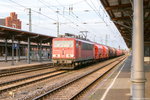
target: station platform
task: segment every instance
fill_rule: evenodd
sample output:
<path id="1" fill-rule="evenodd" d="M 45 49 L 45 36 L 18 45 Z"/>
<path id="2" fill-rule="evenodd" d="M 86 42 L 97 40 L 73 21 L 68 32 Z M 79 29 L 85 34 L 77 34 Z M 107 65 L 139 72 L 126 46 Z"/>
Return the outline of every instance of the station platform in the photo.
<path id="1" fill-rule="evenodd" d="M 25 56 L 20 56 L 20 60 L 24 60 L 28 58 Z M 1 62 L 5 61 L 5 57 L 0 57 L 0 62 Z M 11 55 L 10 57 L 9 55 L 7 58 L 7 61 L 11 61 L 12 59 Z M 16 58 L 18 57 L 14 57 L 14 60 L 18 59 Z"/>
<path id="2" fill-rule="evenodd" d="M 33 61 L 32 63 L 32 60 L 30 64 L 27 63 L 27 60 L 21 60 L 19 61 L 14 61 L 14 65 L 11 65 L 12 62 L 10 61 L 5 62 L 3 61 L 0 62 L 0 71 L 9 70 L 20 68 L 26 67 L 30 67 L 34 66 L 45 65 L 43 64 L 47 65 L 52 63 L 52 61 L 41 61 L 43 62 Z"/>
<path id="3" fill-rule="evenodd" d="M 119 65 L 119 68 L 110 75 L 109 78 L 105 79 L 104 80 L 100 85 L 96 87 L 93 93 L 94 94 L 89 95 L 86 99 L 91 100 L 130 100 L 131 98 L 131 83 L 130 79 L 131 73 L 131 64 L 132 58 L 130 55 L 120 67 Z M 145 74 L 147 81 L 146 80 L 145 91 L 145 99 L 142 100 L 150 100 L 150 90 L 149 92 L 150 88 L 150 64 L 146 63 L 144 64 L 145 68 Z"/>

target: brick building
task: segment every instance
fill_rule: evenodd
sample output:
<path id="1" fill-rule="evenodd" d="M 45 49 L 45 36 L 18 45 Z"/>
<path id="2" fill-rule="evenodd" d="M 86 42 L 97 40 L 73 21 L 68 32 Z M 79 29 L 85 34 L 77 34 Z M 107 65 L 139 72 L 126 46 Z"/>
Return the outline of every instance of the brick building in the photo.
<path id="1" fill-rule="evenodd" d="M 3 19 L 0 19 L 0 25 L 1 25 L 14 28 L 21 29 L 21 21 L 17 18 L 17 14 L 15 12 L 11 12 L 10 14 L 11 15 Z"/>

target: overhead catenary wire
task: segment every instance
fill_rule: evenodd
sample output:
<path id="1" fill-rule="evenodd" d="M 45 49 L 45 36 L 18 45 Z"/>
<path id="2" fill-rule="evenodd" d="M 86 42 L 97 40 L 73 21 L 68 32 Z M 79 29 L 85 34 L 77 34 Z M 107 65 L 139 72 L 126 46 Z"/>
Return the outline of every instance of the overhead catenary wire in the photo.
<path id="1" fill-rule="evenodd" d="M 94 8 L 89 4 L 87 0 L 85 0 L 85 1 L 95 12 L 99 17 L 103 19 L 103 21 L 106 25 L 107 26 L 111 26 L 109 25 L 108 24 L 102 17 L 99 12 L 96 11 L 98 11 L 93 2 L 91 0 L 91 2 L 94 7 Z M 112 29 L 108 27 L 108 29 L 112 30 L 113 33 L 113 30 Z M 104 10 L 104 12 L 107 17 L 107 14 Z M 96 9 L 97 10 L 95 10 L 95 9 Z"/>
<path id="2" fill-rule="evenodd" d="M 107 25 L 109 30 L 115 34 L 116 33 L 120 33 L 118 29 L 116 27 L 116 25 L 115 27 L 113 23 L 114 29 L 115 28 L 116 29 L 117 29 L 117 32 L 113 32 L 115 31 L 111 29 L 113 28 L 111 27 L 112 25 L 110 25 L 112 23 L 109 23 L 109 26 L 107 23 Z M 108 15 L 107 13 L 102 6 L 101 4 L 100 9 L 102 9 L 102 10 L 107 17 Z M 96 8 L 93 2 L 92 1 L 92 0 L 91 1 L 92 3 L 95 8 Z M 120 37 L 122 37 L 121 34 Z M 109 20 L 111 21 L 110 18 Z M 115 23 L 114 20 L 113 22 Z M 119 38 L 122 39 L 124 38 Z M 98 0 L 97 2 L 99 2 Z M 115 35 L 114 37 L 116 37 Z M 126 27 L 126 26 L 125 25 L 125 27 Z"/>
<path id="3" fill-rule="evenodd" d="M 55 10 L 53 10 L 53 8 L 51 6 L 48 6 L 47 4 L 51 5 L 51 4 L 49 4 L 48 2 L 45 2 L 44 0 L 41 1 L 41 0 L 39 0 L 44 5 L 50 9 L 55 12 Z M 62 14 L 59 13 L 59 15 L 60 15 L 71 22 L 73 22 L 69 19 L 65 17 Z M 75 24 L 76 26 L 80 26 L 74 23 L 71 24 Z M 85 28 L 83 30 L 86 30 L 87 28 Z M 55 8 L 59 9 L 56 6 Z M 78 29 L 77 30 L 82 31 Z M 94 32 L 91 32 L 94 33 Z M 61 5 L 62 6 L 62 5 Z M 89 28 L 88 28 L 89 29 Z"/>
<path id="4" fill-rule="evenodd" d="M 100 14 L 99 15 L 99 11 L 98 13 L 97 10 L 91 6 L 87 0 L 84 0 L 90 8 L 92 8 L 95 13 L 96 13 L 98 17 L 102 18 Z M 104 19 L 103 21 L 105 22 Z M 107 26 L 107 23 L 106 24 Z"/>
<path id="5" fill-rule="evenodd" d="M 54 12 L 55 12 L 55 10 L 46 4 L 50 4 L 44 1 L 39 0 L 41 3 L 47 7 Z M 68 18 L 59 13 L 58 14 L 70 22 L 76 26 L 80 26 Z M 80 31 L 81 30 L 77 29 L 78 30 Z M 57 7 L 56 6 L 56 8 L 57 8 Z M 85 30 L 85 29 L 84 28 L 84 30 Z"/>
<path id="6" fill-rule="evenodd" d="M 44 28 L 42 29 L 47 29 L 47 31 L 51 30 L 52 31 L 56 31 L 54 29 L 47 27 L 45 27 L 35 24 L 32 23 L 31 25 L 35 27 Z M 29 22 L 25 22 L 22 24 L 26 25 L 28 24 L 25 24 Z M 49 33 L 48 32 L 48 34 L 49 34 Z"/>
<path id="7" fill-rule="evenodd" d="M 75 20 L 80 21 L 78 20 L 76 19 L 80 19 L 81 22 L 81 20 L 78 16 L 77 18 L 77 15 L 76 15 L 72 12 L 76 17 L 75 19 L 74 17 Z M 59 3 L 62 7 L 63 7 L 63 5 Z M 58 1 L 59 0 L 57 0 L 57 1 Z M 48 2 L 47 1 L 47 3 L 48 3 Z M 56 6 L 56 8 L 57 8 L 57 7 Z M 52 8 L 51 7 L 51 9 L 52 9 Z M 70 19 L 69 20 L 70 22 Z M 86 28 L 87 28 L 87 27 L 86 26 Z"/>
<path id="8" fill-rule="evenodd" d="M 57 0 L 55 0 L 59 2 L 59 4 L 60 4 L 63 6 L 76 5 L 80 4 L 84 2 L 84 0 L 79 0 L 81 1 L 76 2 L 66 5 L 61 4 L 61 3 Z M 56 7 L 58 6 L 54 6 L 52 7 Z"/>
<path id="9" fill-rule="evenodd" d="M 55 10 L 52 10 L 54 9 L 50 6 L 46 5 L 47 4 L 51 5 L 49 3 L 44 1 L 45 0 L 40 1 L 42 0 L 39 0 L 42 4 L 49 8 L 53 11 L 55 12 Z M 71 22 L 73 22 L 71 20 L 65 17 L 61 14 L 59 12 L 59 16 L 60 15 Z M 83 28 L 83 30 L 86 30 L 90 28 L 85 27 L 87 28 Z M 77 25 L 78 24 L 72 23 L 75 24 L 77 26 L 79 26 L 79 24 Z M 80 19 L 81 22 L 81 19 L 78 17 L 77 19 L 79 19 Z M 59 9 L 57 7 L 54 8 Z M 59 5 L 62 6 L 63 8 L 63 5 Z M 76 18 L 72 17 L 75 19 L 76 20 Z M 82 30 L 77 29 L 80 31 Z M 79 20 L 78 20 L 76 21 L 80 21 Z M 91 32 L 94 33 L 96 32 Z M 59 4 L 60 4 L 60 3 L 59 2 Z"/>
<path id="10" fill-rule="evenodd" d="M 48 18 L 49 19 L 54 20 L 52 21 L 57 21 L 57 20 L 50 17 L 46 15 L 41 13 L 41 12 L 33 10 L 33 9 L 30 10 L 39 14 Z M 12 0 L 8 0 L 20 6 L 25 8 L 26 10 L 28 7 L 22 5 Z"/>
<path id="11" fill-rule="evenodd" d="M 63 10 L 67 8 L 63 5 L 57 0 L 55 0 L 62 8 L 63 6 Z M 69 7 L 69 12 L 72 13 L 74 15 L 73 18 L 75 16 L 78 20 L 78 16 L 73 13 L 73 11 L 70 12 L 70 5 L 68 5 Z M 73 16 L 71 14 L 69 15 Z M 73 8 L 73 3 L 72 6 Z M 64 10 L 63 13 L 65 12 Z"/>
<path id="12" fill-rule="evenodd" d="M 41 15 L 45 17 L 46 17 L 51 20 L 56 21 L 55 19 L 49 17 L 49 16 L 42 14 L 42 13 L 31 9 L 31 11 L 32 11 Z M 11 2 L 15 4 L 20 6 L 21 7 L 25 9 L 27 9 L 29 8 L 16 2 L 12 0 L 8 0 Z M 34 24 L 32 24 L 33 26 L 47 29 L 48 30 L 54 30 L 49 28 L 44 27 Z M 16 9 L 22 10 L 24 9 L 20 9 L 18 8 Z M 29 24 L 25 24 L 23 25 L 27 25 Z M 26 23 L 28 23 L 27 21 Z M 12 5 L 12 7 L 13 7 L 13 6 Z M 16 7 L 15 6 L 15 8 L 16 8 Z M 25 22 L 24 21 L 24 23 L 25 23 Z"/>
<path id="13" fill-rule="evenodd" d="M 42 4 L 54 12 L 56 12 L 54 9 L 47 5 L 47 4 L 51 5 L 49 3 L 42 0 L 39 0 Z M 72 24 L 77 25 L 77 24 L 73 22 L 73 21 L 68 18 L 64 17 L 61 13 L 57 13 L 64 18 L 72 23 Z M 56 7 L 56 9 L 60 9 L 58 8 Z"/>
<path id="14" fill-rule="evenodd" d="M 102 17 L 99 12 L 97 12 L 95 11 L 100 11 L 98 10 L 97 9 L 93 2 L 91 1 L 93 0 L 90 0 L 92 4 L 94 7 L 94 9 L 87 1 L 87 0 L 84 1 L 96 12 L 94 13 L 97 13 L 98 16 L 103 19 L 104 23 L 108 26 L 109 26 L 107 23 Z M 103 10 L 101 6 L 100 7 L 103 11 L 106 16 L 107 16 L 107 14 L 105 10 Z M 95 10 L 95 9 L 96 9 L 97 10 Z"/>
<path id="15" fill-rule="evenodd" d="M 89 7 L 91 7 L 94 11 L 103 21 L 106 25 L 107 26 L 109 26 L 107 23 L 102 17 L 99 12 L 96 11 L 98 11 L 93 2 L 91 0 L 93 7 L 94 5 L 94 8 L 91 6 L 87 0 L 85 0 L 85 1 Z"/>

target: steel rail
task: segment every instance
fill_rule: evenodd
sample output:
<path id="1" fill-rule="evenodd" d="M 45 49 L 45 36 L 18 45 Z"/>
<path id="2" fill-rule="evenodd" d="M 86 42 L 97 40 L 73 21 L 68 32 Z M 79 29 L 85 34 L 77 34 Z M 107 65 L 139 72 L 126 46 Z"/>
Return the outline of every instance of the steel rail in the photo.
<path id="1" fill-rule="evenodd" d="M 103 66 L 92 71 L 81 76 L 77 78 L 74 78 L 74 79 L 70 81 L 65 83 L 65 84 L 59 86 L 51 90 L 46 92 L 43 94 L 32 99 L 33 100 L 40 100 L 52 93 L 68 85 L 73 83 L 74 82 L 79 80 L 95 72 L 111 64 L 120 59 L 119 57 L 118 59 L 107 64 Z M 114 65 L 116 65 L 122 61 L 122 60 L 116 64 Z M 111 70 L 110 68 L 109 72 Z M 77 95 L 76 93 L 75 97 Z M 75 96 L 71 97 L 74 98 L 74 97 Z M 102 77 L 101 75 L 100 77 Z M 124 58 L 125 60 L 125 57 Z M 107 70 L 107 72 L 108 72 L 108 71 Z M 106 73 L 105 72 L 105 74 L 106 74 Z M 95 79 L 95 81 L 96 81 L 96 80 Z M 92 83 L 91 82 L 91 84 L 92 84 Z"/>

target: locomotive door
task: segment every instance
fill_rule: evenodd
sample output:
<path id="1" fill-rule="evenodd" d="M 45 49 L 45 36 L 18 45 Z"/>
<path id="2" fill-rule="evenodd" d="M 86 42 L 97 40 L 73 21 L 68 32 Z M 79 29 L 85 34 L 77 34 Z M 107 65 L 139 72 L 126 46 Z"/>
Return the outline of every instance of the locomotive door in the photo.
<path id="1" fill-rule="evenodd" d="M 61 52 L 63 59 L 65 56 L 65 49 L 63 47 L 62 52 L 62 54 Z"/>
<path id="2" fill-rule="evenodd" d="M 79 40 L 79 58 L 81 58 L 81 42 Z"/>

